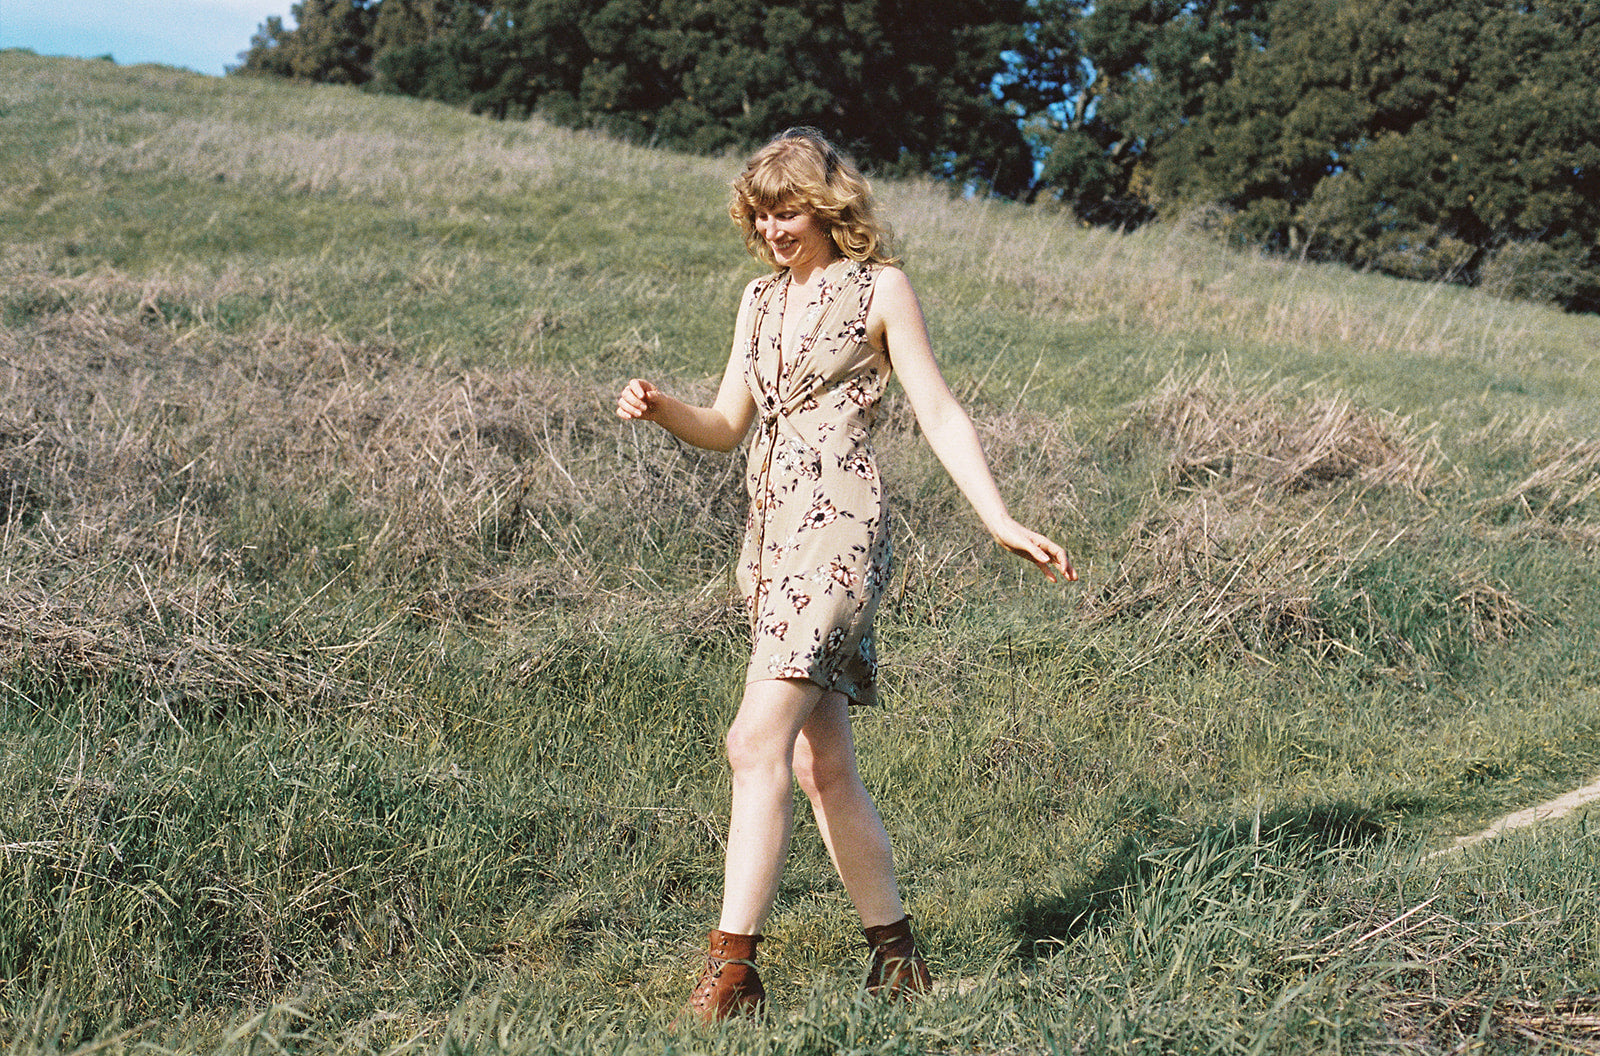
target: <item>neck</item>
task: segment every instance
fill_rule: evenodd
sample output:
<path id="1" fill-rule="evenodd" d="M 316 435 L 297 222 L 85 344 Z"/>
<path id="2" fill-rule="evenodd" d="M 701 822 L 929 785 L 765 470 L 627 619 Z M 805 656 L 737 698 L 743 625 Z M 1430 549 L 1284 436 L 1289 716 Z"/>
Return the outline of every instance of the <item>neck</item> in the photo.
<path id="1" fill-rule="evenodd" d="M 842 258 L 837 255 L 823 260 L 806 264 L 796 265 L 790 268 L 790 277 L 793 282 L 802 286 L 807 286 L 816 282 L 827 268 Z"/>

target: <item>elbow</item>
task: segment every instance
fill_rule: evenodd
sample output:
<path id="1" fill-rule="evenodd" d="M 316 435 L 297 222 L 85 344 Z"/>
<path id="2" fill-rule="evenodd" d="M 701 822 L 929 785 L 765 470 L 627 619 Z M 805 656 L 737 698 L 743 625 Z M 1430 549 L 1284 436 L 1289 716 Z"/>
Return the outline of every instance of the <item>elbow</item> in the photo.
<path id="1" fill-rule="evenodd" d="M 713 438 L 712 449 L 725 453 L 731 452 L 738 448 L 749 428 L 748 421 L 742 424 L 730 421 L 726 423 L 726 428 L 718 432 Z"/>

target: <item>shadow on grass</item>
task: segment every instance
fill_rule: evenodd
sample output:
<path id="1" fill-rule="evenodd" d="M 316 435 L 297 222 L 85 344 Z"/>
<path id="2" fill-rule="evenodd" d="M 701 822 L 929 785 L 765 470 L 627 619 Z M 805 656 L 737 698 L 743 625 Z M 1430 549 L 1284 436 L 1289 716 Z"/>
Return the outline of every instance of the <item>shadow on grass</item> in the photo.
<path id="1" fill-rule="evenodd" d="M 1057 892 L 1030 895 L 1014 904 L 1009 916 L 1018 941 L 1017 956 L 1023 961 L 1038 961 L 1085 930 L 1114 920 L 1128 905 L 1128 894 L 1149 884 L 1159 871 L 1180 868 L 1186 873 L 1215 874 L 1231 871 L 1228 863 L 1242 853 L 1270 857 L 1277 868 L 1297 862 L 1312 871 L 1316 860 L 1330 853 L 1360 849 L 1382 839 L 1388 831 L 1372 809 L 1342 802 L 1254 816 L 1196 830 L 1150 823 L 1127 836 L 1084 883 Z"/>

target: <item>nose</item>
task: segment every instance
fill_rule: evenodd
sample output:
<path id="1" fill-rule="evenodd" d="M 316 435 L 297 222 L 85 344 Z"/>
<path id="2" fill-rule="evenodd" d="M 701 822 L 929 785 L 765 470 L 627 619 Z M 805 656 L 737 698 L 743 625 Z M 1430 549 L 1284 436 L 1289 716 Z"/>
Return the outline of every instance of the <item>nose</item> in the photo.
<path id="1" fill-rule="evenodd" d="M 756 222 L 758 230 L 763 237 L 769 240 L 775 237 L 777 230 L 776 218 L 771 215 L 758 217 Z"/>

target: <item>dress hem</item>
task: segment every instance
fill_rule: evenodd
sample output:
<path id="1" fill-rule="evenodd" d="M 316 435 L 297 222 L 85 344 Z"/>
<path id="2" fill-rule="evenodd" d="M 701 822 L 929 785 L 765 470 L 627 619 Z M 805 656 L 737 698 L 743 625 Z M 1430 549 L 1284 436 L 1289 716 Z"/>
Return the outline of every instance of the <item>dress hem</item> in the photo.
<path id="1" fill-rule="evenodd" d="M 865 693 L 860 691 L 852 692 L 847 688 L 837 685 L 826 685 L 817 679 L 807 675 L 777 676 L 763 673 L 757 674 L 748 672 L 745 681 L 746 686 L 759 681 L 803 681 L 812 683 L 825 693 L 835 692 L 844 697 L 851 707 L 878 707 L 878 695 L 875 690 Z"/>

